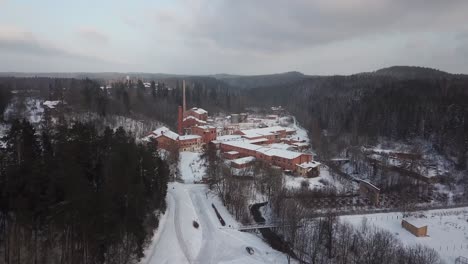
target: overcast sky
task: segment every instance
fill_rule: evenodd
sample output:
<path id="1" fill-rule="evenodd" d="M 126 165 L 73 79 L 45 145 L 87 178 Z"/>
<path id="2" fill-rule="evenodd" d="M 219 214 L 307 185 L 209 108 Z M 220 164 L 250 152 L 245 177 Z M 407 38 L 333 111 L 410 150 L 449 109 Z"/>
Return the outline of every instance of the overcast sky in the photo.
<path id="1" fill-rule="evenodd" d="M 455 73 L 468 73 L 468 0 L 236 0 L 39 0 L 0 0 L 0 71 L 56 72 L 73 71 L 89 72 L 102 71 L 129 71 L 192 74 L 230 73 L 235 74 L 259 74 L 292 71 L 299 71 L 309 74 L 347 74 L 372 70 L 393 65 L 414 65 L 431 67 Z"/>

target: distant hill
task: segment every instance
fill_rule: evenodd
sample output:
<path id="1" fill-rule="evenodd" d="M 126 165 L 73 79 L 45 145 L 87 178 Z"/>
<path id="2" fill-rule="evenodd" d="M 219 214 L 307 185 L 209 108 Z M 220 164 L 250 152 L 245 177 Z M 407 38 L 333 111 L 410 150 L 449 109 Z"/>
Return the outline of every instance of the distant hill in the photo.
<path id="1" fill-rule="evenodd" d="M 185 77 L 189 75 L 166 74 L 162 73 L 153 73 L 131 72 L 124 73 L 118 72 L 44 72 L 40 73 L 30 72 L 0 72 L 0 77 L 37 77 L 60 78 L 68 78 L 83 79 L 87 78 L 92 79 L 111 80 L 122 79 L 126 78 L 126 76 L 130 76 L 132 79 L 136 78 L 146 80 L 157 80 L 170 78 Z"/>
<path id="2" fill-rule="evenodd" d="M 453 76 L 454 75 L 443 71 L 431 68 L 422 67 L 414 66 L 393 66 L 386 68 L 380 69 L 370 74 L 381 76 L 386 76 L 393 77 L 399 79 L 424 79 L 441 78 Z"/>
<path id="3" fill-rule="evenodd" d="M 280 73 L 278 74 L 260 75 L 244 76 L 238 75 L 220 74 L 211 76 L 227 83 L 231 86 L 246 89 L 276 85 L 280 85 L 293 83 L 307 78 L 307 76 L 299 72 L 294 71 L 292 72 Z"/>

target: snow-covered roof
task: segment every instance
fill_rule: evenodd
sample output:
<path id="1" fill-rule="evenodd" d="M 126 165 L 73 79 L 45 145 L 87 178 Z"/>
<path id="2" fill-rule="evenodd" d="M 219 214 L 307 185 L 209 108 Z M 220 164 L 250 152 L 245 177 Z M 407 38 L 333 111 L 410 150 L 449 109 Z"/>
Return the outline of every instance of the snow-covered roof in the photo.
<path id="1" fill-rule="evenodd" d="M 179 140 L 187 140 L 196 139 L 200 139 L 201 137 L 197 135 L 182 135 L 184 136 L 179 136 Z"/>
<path id="2" fill-rule="evenodd" d="M 249 142 L 253 144 L 258 143 L 266 142 L 269 140 L 265 138 L 258 138 L 260 139 L 249 140 Z"/>
<path id="3" fill-rule="evenodd" d="M 215 141 L 214 139 L 212 142 L 216 144 L 224 142 L 233 141 L 238 141 L 245 140 L 239 135 L 225 135 L 223 136 L 218 136 Z"/>
<path id="4" fill-rule="evenodd" d="M 51 109 L 53 109 L 62 102 L 58 101 L 45 101 L 44 100 L 43 105 Z"/>
<path id="5" fill-rule="evenodd" d="M 157 137 L 159 137 L 163 135 L 173 140 L 178 140 L 176 139 L 180 136 L 178 134 L 172 131 L 168 128 L 164 126 L 157 129 L 152 132 Z"/>
<path id="6" fill-rule="evenodd" d="M 184 118 L 183 121 L 185 121 L 189 119 L 193 119 L 200 123 L 205 124 L 208 122 L 199 119 L 193 116 L 188 116 Z"/>
<path id="7" fill-rule="evenodd" d="M 266 136 L 278 134 L 281 131 L 286 131 L 286 129 L 285 127 L 277 126 L 271 126 L 273 127 L 257 128 L 253 129 L 241 130 L 241 131 L 247 139 L 248 138 L 253 138 L 261 136 Z"/>
<path id="8" fill-rule="evenodd" d="M 264 147 L 264 148 L 256 151 L 258 151 L 264 154 L 269 156 L 273 156 L 288 159 L 293 159 L 303 155 L 303 153 L 290 151 L 288 150 L 277 149 L 269 148 Z"/>
<path id="9" fill-rule="evenodd" d="M 205 110 L 201 108 L 194 107 L 190 109 L 192 111 L 198 114 L 205 114 L 209 113 Z"/>
<path id="10" fill-rule="evenodd" d="M 302 142 L 297 142 L 299 143 L 293 143 L 294 146 L 301 147 L 306 147 L 310 144 Z"/>
<path id="11" fill-rule="evenodd" d="M 201 128 L 202 129 L 215 129 L 215 127 L 210 125 L 198 125 L 197 127 Z"/>
<path id="12" fill-rule="evenodd" d="M 235 151 L 229 151 L 227 152 L 226 153 L 226 154 L 233 155 L 239 154 L 239 152 Z"/>
<path id="13" fill-rule="evenodd" d="M 274 156 L 282 158 L 291 159 L 297 158 L 298 157 L 304 154 L 304 153 L 297 152 L 281 149 L 277 149 L 269 147 L 260 146 L 258 145 L 252 144 L 246 141 L 229 141 L 227 142 L 223 142 L 223 144 L 245 149 L 258 152 L 268 156 Z"/>
<path id="14" fill-rule="evenodd" d="M 321 163 L 314 161 L 309 161 L 311 162 L 300 163 L 302 164 L 297 164 L 297 166 L 298 166 L 305 169 L 309 169 L 318 167 L 322 164 Z"/>
<path id="15" fill-rule="evenodd" d="M 158 137 L 154 134 L 149 134 L 151 135 L 146 136 L 141 139 L 143 141 L 150 142 L 152 138 L 153 139 Z"/>
<path id="16" fill-rule="evenodd" d="M 231 163 L 234 163 L 240 165 L 247 164 L 252 162 L 255 161 L 255 157 L 249 156 L 247 157 L 245 157 L 237 159 L 231 160 Z"/>

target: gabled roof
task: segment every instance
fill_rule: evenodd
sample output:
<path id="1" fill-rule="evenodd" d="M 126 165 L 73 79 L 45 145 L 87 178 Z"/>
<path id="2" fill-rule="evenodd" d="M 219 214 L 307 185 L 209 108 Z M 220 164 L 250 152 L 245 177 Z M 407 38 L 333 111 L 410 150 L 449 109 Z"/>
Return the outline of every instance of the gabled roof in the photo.
<path id="1" fill-rule="evenodd" d="M 189 119 L 192 119 L 198 122 L 199 123 L 205 124 L 208 122 L 199 119 L 193 116 L 190 116 L 190 115 L 186 117 L 182 120 L 185 121 Z"/>
<path id="2" fill-rule="evenodd" d="M 177 140 L 179 136 L 178 134 L 172 131 L 168 128 L 164 126 L 157 129 L 152 132 L 155 136 L 156 134 L 156 138 L 161 136 L 165 136 L 173 140 Z"/>
<path id="3" fill-rule="evenodd" d="M 205 110 L 201 108 L 194 107 L 192 108 L 188 111 L 192 111 L 198 114 L 205 114 L 209 113 Z"/>

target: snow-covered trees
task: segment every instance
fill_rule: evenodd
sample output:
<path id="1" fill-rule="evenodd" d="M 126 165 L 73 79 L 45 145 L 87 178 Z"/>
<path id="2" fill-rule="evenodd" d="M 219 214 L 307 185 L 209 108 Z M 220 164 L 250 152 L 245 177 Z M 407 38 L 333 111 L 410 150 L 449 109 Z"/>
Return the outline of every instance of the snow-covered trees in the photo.
<path id="1" fill-rule="evenodd" d="M 40 137 L 27 121 L 14 121 L 5 139 L 6 147 L 0 150 L 0 250 L 2 254 L 2 263 L 130 263 L 142 257 L 143 248 L 151 237 L 153 229 L 157 227 L 158 219 L 153 212 L 165 210 L 165 200 L 169 170 L 167 164 L 161 160 L 153 144 L 139 145 L 121 128 L 114 131 L 108 128 L 100 135 L 92 125 L 77 123 L 70 127 L 64 125 L 52 131 L 43 130 Z"/>

